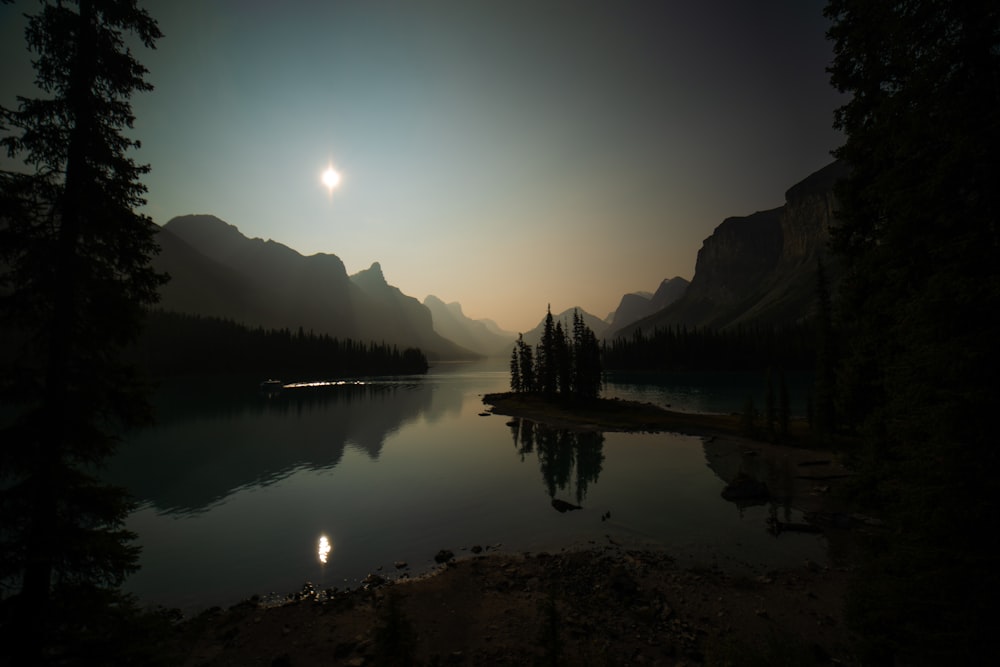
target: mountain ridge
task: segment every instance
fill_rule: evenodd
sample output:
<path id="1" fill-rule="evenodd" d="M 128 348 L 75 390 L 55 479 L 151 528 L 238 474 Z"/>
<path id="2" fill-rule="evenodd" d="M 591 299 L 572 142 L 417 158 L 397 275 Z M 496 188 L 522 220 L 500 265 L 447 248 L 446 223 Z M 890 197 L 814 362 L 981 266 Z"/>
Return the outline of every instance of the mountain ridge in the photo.
<path id="1" fill-rule="evenodd" d="M 833 184 L 847 173 L 847 166 L 836 160 L 788 188 L 783 206 L 746 215 L 726 218 L 703 243 L 697 257 L 695 273 L 683 296 L 659 311 L 609 333 L 611 337 L 631 336 L 636 329 L 650 334 L 654 329 L 675 326 L 702 327 L 719 329 L 756 324 L 768 326 L 791 324 L 808 320 L 815 312 L 818 263 L 822 261 L 832 287 L 840 277 L 839 267 L 826 248 L 835 219 L 836 201 Z"/>
<path id="2" fill-rule="evenodd" d="M 430 310 L 435 331 L 464 348 L 488 357 L 505 356 L 509 351 L 516 337 L 513 333 L 502 331 L 493 321 L 473 320 L 464 314 L 461 304 L 457 302 L 446 303 L 434 295 L 427 295 L 422 304 Z"/>
<path id="3" fill-rule="evenodd" d="M 250 326 L 273 328 L 299 328 L 342 338 L 390 343 L 402 347 L 419 347 L 432 360 L 472 359 L 479 356 L 434 332 L 430 312 L 414 298 L 387 283 L 379 263 L 350 277 L 338 256 L 324 252 L 306 256 L 276 241 L 245 237 L 236 227 L 212 215 L 191 215 L 172 218 L 157 231 L 161 252 L 153 260 L 154 267 L 171 275 L 173 279 L 161 291 L 161 307 L 180 312 L 228 318 Z"/>

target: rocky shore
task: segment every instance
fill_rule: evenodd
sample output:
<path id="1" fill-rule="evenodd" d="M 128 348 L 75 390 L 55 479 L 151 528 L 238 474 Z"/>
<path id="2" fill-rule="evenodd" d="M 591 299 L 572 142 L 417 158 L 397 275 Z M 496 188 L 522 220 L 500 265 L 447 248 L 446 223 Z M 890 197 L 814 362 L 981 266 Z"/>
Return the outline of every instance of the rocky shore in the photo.
<path id="1" fill-rule="evenodd" d="M 225 611 L 213 610 L 180 626 L 175 649 L 183 665 L 387 665 L 418 664 L 493 665 L 556 664 L 741 665 L 758 658 L 761 664 L 850 664 L 850 639 L 842 620 L 845 570 L 806 562 L 794 569 L 734 575 L 718 568 L 681 568 L 665 553 L 609 546 L 554 554 L 482 555 L 448 563 L 435 575 L 391 584 L 376 580 L 350 592 L 328 594 L 307 589 L 283 606 L 264 608 L 250 600 Z"/>

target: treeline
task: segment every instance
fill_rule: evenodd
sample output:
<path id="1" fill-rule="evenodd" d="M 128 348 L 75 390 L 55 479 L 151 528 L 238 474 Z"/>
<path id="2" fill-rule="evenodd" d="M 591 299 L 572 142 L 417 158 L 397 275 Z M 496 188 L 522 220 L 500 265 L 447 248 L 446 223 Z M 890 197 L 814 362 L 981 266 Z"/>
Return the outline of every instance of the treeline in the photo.
<path id="1" fill-rule="evenodd" d="M 512 391 L 520 393 L 539 393 L 549 396 L 559 395 L 585 399 L 599 397 L 603 380 L 600 347 L 595 334 L 584 322 L 582 315 L 574 309 L 571 335 L 566 333 L 561 322 L 555 322 L 550 308 L 544 321 L 542 337 L 538 345 L 533 348 L 523 341 L 523 335 L 519 335 L 510 358 L 510 386 Z"/>
<path id="2" fill-rule="evenodd" d="M 428 367 L 426 356 L 419 349 L 411 348 L 401 350 L 395 345 L 338 338 L 302 330 L 250 328 L 230 320 L 157 310 L 149 313 L 143 333 L 129 352 L 135 362 L 155 376 L 207 374 L 247 374 L 284 379 L 327 379 L 373 375 L 414 374 L 425 373 Z"/>
<path id="3" fill-rule="evenodd" d="M 739 327 L 723 330 L 688 328 L 684 326 L 658 328 L 648 335 L 637 329 L 631 337 L 622 337 L 602 344 L 602 358 L 604 367 L 610 370 L 680 371 L 697 370 L 741 371 L 780 368 L 788 370 L 815 370 L 817 332 L 812 324 L 799 324 L 780 327 Z"/>

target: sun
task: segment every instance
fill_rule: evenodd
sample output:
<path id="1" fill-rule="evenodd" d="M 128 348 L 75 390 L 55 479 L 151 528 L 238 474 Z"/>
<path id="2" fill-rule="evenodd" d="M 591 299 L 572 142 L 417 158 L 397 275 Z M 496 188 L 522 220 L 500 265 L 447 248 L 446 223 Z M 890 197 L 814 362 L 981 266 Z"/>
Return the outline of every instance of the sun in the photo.
<path id="1" fill-rule="evenodd" d="M 326 170 L 322 173 L 321 178 L 322 183 L 331 191 L 338 186 L 341 180 L 341 176 L 332 166 L 328 166 Z"/>

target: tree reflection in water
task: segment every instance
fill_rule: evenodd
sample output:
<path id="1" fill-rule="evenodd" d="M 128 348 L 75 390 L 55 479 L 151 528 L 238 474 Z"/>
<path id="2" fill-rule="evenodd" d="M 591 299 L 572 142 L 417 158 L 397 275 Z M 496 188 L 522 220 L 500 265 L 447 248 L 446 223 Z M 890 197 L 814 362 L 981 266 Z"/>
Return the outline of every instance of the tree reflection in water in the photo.
<path id="1" fill-rule="evenodd" d="M 553 499 L 558 491 L 567 492 L 572 485 L 576 503 L 582 503 L 586 496 L 589 485 L 597 482 L 604 460 L 603 448 L 604 436 L 599 432 L 570 430 L 553 428 L 525 419 L 516 418 L 506 423 L 511 430 L 515 447 L 522 461 L 533 452 L 537 454 L 539 465 L 549 497 Z"/>

